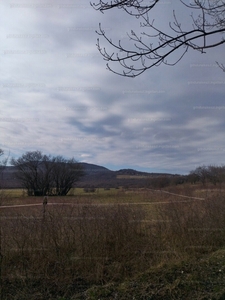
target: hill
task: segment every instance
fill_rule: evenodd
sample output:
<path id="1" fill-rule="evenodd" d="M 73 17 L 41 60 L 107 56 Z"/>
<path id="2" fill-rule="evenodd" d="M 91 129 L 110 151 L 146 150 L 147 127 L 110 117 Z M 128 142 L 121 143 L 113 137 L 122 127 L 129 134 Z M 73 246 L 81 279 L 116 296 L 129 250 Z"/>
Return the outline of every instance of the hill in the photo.
<path id="1" fill-rule="evenodd" d="M 138 187 L 146 187 L 146 181 L 151 177 L 165 176 L 169 176 L 169 177 L 173 176 L 172 174 L 154 173 L 143 172 L 132 169 L 122 169 L 115 171 L 110 170 L 103 166 L 81 162 L 82 166 L 84 167 L 85 175 L 81 179 L 76 185 L 78 187 L 85 187 L 89 186 L 100 187 L 117 187 L 121 186 Z M 4 188 L 21 188 L 21 185 L 14 175 L 15 170 L 16 170 L 14 166 L 7 166 L 4 171 L 3 175 L 2 186 Z"/>

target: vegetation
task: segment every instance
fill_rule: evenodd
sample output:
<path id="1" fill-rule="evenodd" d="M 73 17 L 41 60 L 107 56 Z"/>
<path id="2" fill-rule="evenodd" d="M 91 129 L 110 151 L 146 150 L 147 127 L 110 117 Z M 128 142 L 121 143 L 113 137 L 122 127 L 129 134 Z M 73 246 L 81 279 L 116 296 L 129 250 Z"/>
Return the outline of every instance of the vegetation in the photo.
<path id="1" fill-rule="evenodd" d="M 32 152 L 25 155 L 17 161 L 24 171 L 30 170 L 27 175 L 34 179 L 36 183 L 44 182 L 45 188 L 48 177 L 56 181 L 59 177 L 59 185 L 54 185 L 56 192 L 45 204 L 39 197 L 25 195 L 19 190 L 7 191 L 1 196 L 0 217 L 1 222 L 0 239 L 0 299 L 5 300 L 14 299 L 33 300 L 56 299 L 60 300 L 135 299 L 224 299 L 225 295 L 224 281 L 225 277 L 225 216 L 224 167 L 204 166 L 197 168 L 187 176 L 160 176 L 148 179 L 148 188 L 95 188 L 91 186 L 74 190 L 70 189 L 67 197 L 60 194 L 60 175 L 67 171 L 68 163 L 62 157 L 54 158 L 43 155 L 39 152 Z M 55 169 L 53 160 L 57 167 L 58 173 L 53 177 Z M 34 191 L 39 191 L 41 186 L 36 185 Z M 73 163 L 70 172 L 74 172 Z M 67 185 L 62 182 L 62 187 Z M 27 158 L 28 164 L 24 163 Z"/>
<path id="2" fill-rule="evenodd" d="M 7 158 L 0 160 L 0 189 L 4 188 L 3 187 L 2 185 L 3 179 L 3 173 L 5 169 L 6 165 L 8 161 L 8 156 Z M 1 148 L 0 151 L 0 157 L 4 156 L 4 152 Z"/>
<path id="3" fill-rule="evenodd" d="M 221 186 L 222 183 L 225 182 L 225 167 L 224 165 L 220 166 L 214 166 L 210 165 L 208 166 L 200 166 L 195 169 L 196 170 L 191 171 L 188 177 L 190 181 L 190 182 L 195 183 L 198 181 L 199 181 L 204 185 L 208 182 L 210 182 L 216 186 L 217 185 Z"/>
<path id="4" fill-rule="evenodd" d="M 187 195 L 187 190 L 191 191 L 188 196 L 194 197 L 200 192 L 201 184 L 197 187 L 187 183 L 185 189 L 181 189 L 184 185 L 174 186 L 172 194 L 143 189 L 130 191 L 112 189 L 88 194 L 84 192 L 70 197 L 52 197 L 49 201 L 44 212 L 38 197 L 26 197 L 26 203 L 36 203 L 36 206 L 7 208 L 1 210 L 2 233 L 2 299 L 91 299 L 190 299 L 191 295 L 195 299 L 223 299 L 225 291 L 223 284 L 225 276 L 224 252 L 225 246 L 225 195 L 222 188 L 220 191 L 212 190 L 204 200 L 189 198 L 184 199 L 179 194 Z M 16 199 L 16 204 L 24 204 L 24 197 Z M 13 205 L 14 199 L 5 200 Z"/>
<path id="5" fill-rule="evenodd" d="M 70 190 L 73 186 L 75 182 L 77 182 L 84 173 L 82 166 L 73 159 L 74 158 L 68 160 L 60 156 L 53 157 L 42 154 L 40 151 L 34 151 L 32 152 L 27 152 L 17 159 L 12 159 L 11 164 L 16 167 L 17 171 L 15 175 L 20 181 L 24 189 L 26 189 L 29 196 L 58 195 L 66 195 Z"/>

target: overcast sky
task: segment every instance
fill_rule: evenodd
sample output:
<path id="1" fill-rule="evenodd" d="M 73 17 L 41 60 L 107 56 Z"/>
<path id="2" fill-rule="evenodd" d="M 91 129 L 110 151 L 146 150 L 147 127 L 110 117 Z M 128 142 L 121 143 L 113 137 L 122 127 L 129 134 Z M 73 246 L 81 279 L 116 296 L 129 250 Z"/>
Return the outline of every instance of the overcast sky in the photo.
<path id="1" fill-rule="evenodd" d="M 128 168 L 151 172 L 165 172 L 185 174 L 201 165 L 224 165 L 225 143 L 225 73 L 217 67 L 215 60 L 224 63 L 225 46 L 212 49 L 205 54 L 189 51 L 181 62 L 174 67 L 162 66 L 154 68 L 133 79 L 121 77 L 106 70 L 106 63 L 98 51 L 96 45 L 98 24 L 101 23 L 107 34 L 115 40 L 120 39 L 125 43 L 129 42 L 125 34 L 131 29 L 139 31 L 139 20 L 130 17 L 118 9 L 103 14 L 94 10 L 87 0 L 77 1 L 64 1 L 4 0 L 0 3 L 1 9 L 0 44 L 1 58 L 0 84 L 1 88 L 0 111 L 0 147 L 12 157 L 16 158 L 27 151 L 41 150 L 44 154 L 62 155 L 68 158 L 73 157 L 79 161 L 101 165 L 113 170 Z M 174 7 L 169 1 L 164 1 L 164 10 L 154 16 L 164 27 Z M 179 19 L 189 25 L 190 15 L 178 5 L 177 10 Z M 101 39 L 103 47 L 108 45 Z"/>

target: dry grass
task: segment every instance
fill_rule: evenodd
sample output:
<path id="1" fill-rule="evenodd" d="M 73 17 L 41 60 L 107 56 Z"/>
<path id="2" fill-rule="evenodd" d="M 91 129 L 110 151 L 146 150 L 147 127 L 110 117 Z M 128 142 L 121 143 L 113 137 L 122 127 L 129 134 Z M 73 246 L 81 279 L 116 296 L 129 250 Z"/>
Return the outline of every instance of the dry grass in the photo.
<path id="1" fill-rule="evenodd" d="M 19 280 L 25 283 L 29 281 L 36 282 L 49 282 L 50 286 L 63 284 L 68 287 L 80 279 L 89 284 L 98 283 L 105 284 L 111 282 L 118 282 L 144 272 L 154 266 L 161 265 L 168 261 L 181 261 L 189 257 L 199 257 L 225 246 L 225 196 L 223 192 L 215 193 L 205 200 L 185 199 L 179 196 L 141 189 L 138 193 L 134 191 L 122 191 L 102 193 L 90 195 L 81 195 L 60 198 L 51 197 L 44 213 L 42 204 L 43 199 L 30 197 L 17 199 L 9 198 L 4 201 L 11 205 L 29 203 L 38 206 L 1 208 L 2 247 L 1 252 L 3 256 L 1 268 L 3 282 L 13 282 Z M 189 195 L 196 196 L 196 190 L 192 191 L 187 186 L 182 190 L 177 188 L 177 194 L 182 194 L 189 189 Z M 3 293 L 8 294 L 3 284 Z M 169 190 L 175 194 L 176 190 Z M 2 299 L 8 299 L 5 295 Z"/>

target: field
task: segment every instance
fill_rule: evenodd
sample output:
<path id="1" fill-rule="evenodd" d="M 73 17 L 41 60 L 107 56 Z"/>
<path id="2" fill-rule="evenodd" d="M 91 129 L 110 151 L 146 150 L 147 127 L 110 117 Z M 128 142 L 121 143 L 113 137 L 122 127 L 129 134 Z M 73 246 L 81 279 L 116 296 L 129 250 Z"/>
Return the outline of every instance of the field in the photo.
<path id="1" fill-rule="evenodd" d="M 98 189 L 93 193 L 86 193 L 81 189 L 75 189 L 66 197 L 49 197 L 47 206 L 42 204 L 43 197 L 27 197 L 23 190 L 3 190 L 1 196 L 1 299 L 59 299 L 63 300 L 76 299 L 191 299 L 211 299 L 225 299 L 220 295 L 225 295 L 225 288 L 221 283 L 225 276 L 225 194 L 223 189 L 186 184 L 169 188 L 165 191 L 145 189 Z M 206 282 L 214 282 L 206 288 Z M 194 293 L 199 293 L 193 298 Z"/>
<path id="2" fill-rule="evenodd" d="M 122 174 L 124 175 L 117 175 L 117 178 L 120 179 L 145 179 L 149 178 L 149 176 L 143 175 L 126 175 Z"/>

